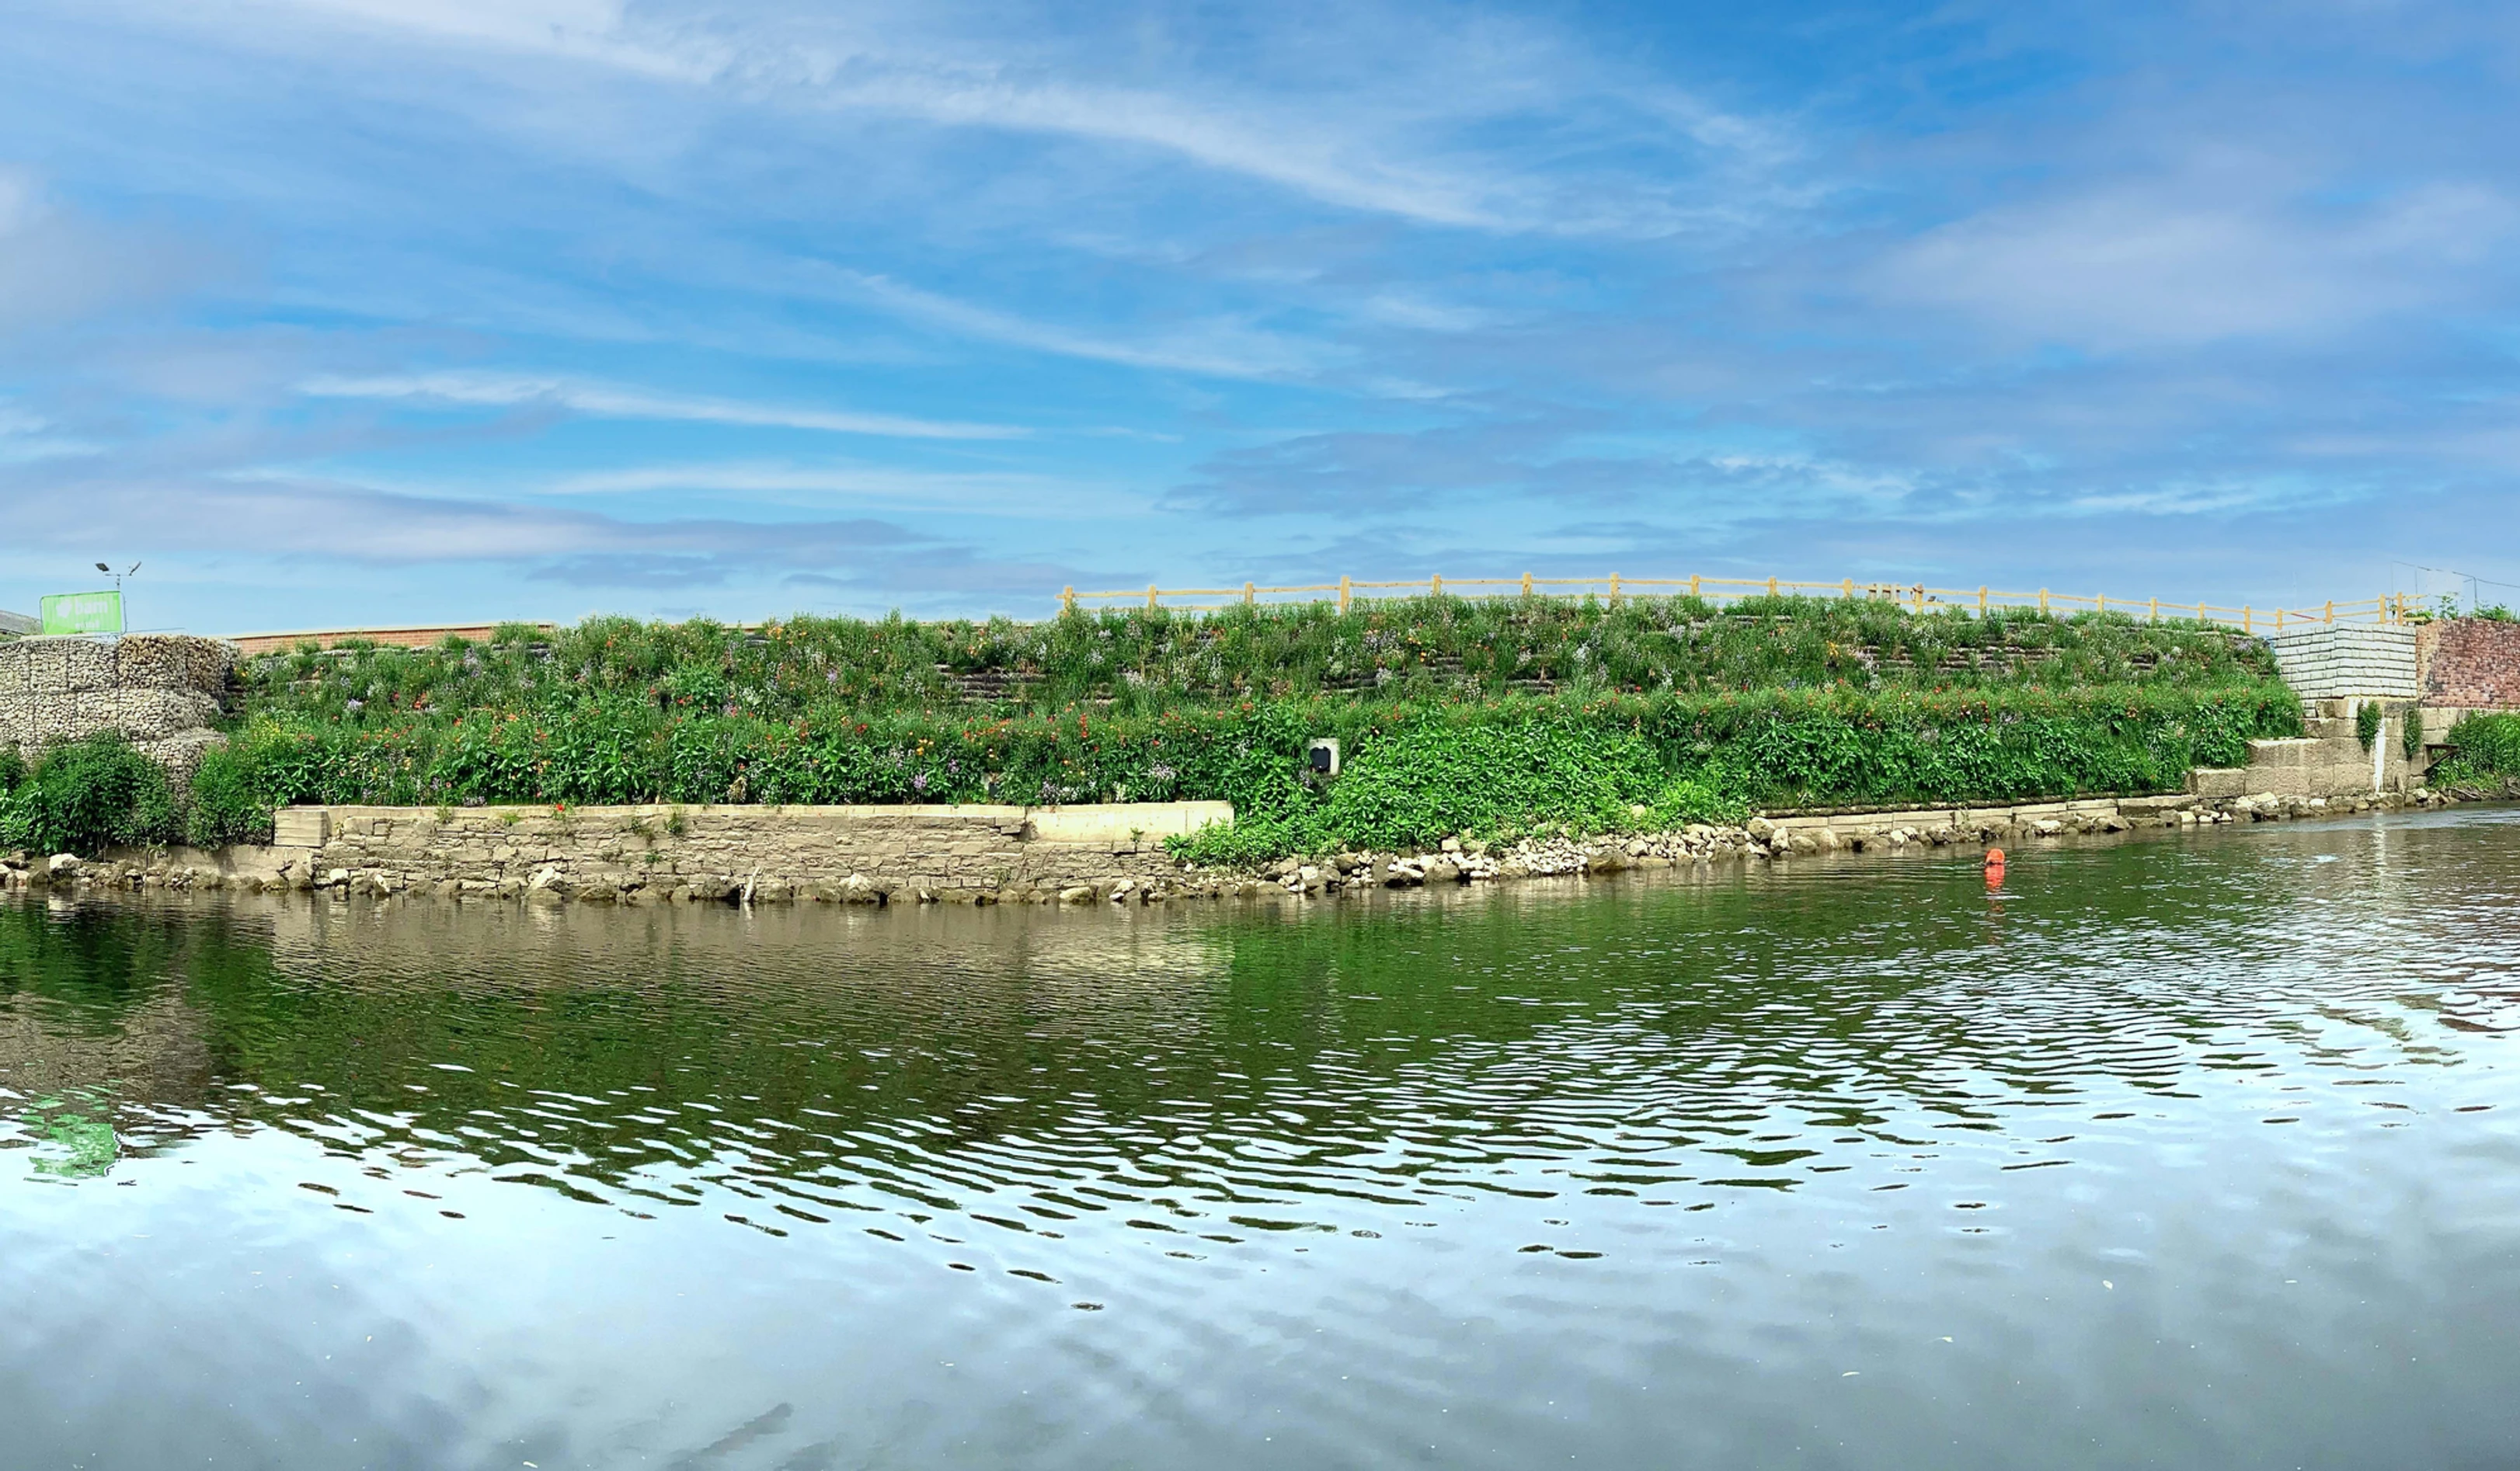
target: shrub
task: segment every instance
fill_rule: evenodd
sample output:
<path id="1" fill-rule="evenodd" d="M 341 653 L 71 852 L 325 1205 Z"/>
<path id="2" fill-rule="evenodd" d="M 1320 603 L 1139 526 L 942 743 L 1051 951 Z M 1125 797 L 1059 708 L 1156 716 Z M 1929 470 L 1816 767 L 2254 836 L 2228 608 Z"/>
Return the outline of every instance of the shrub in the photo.
<path id="1" fill-rule="evenodd" d="M 266 800 L 257 780 L 258 771 L 253 754 L 231 743 L 206 750 L 193 780 L 190 804 L 184 818 L 187 841 L 200 848 L 239 843 L 268 843 L 274 835 L 274 809 L 282 803 Z"/>
<path id="2" fill-rule="evenodd" d="M 2500 786 L 2504 779 L 2520 774 L 2520 715 L 2470 713 L 2462 716 L 2447 735 L 2451 752 L 2433 771 L 2430 780 L 2440 786 Z"/>
<path id="3" fill-rule="evenodd" d="M 1422 718 L 1362 747 L 1332 788 L 1321 814 L 1322 836 L 1344 846 L 1430 845 L 1456 833 L 1491 834 L 1542 828 L 1593 833 L 1631 826 L 1631 804 L 1651 796 L 1668 776 L 1652 745 L 1633 731 L 1547 714 L 1520 720 L 1471 724 Z"/>
<path id="4" fill-rule="evenodd" d="M 2356 712 L 2356 735 L 2361 747 L 2367 752 L 2372 748 L 2379 735 L 2384 718 L 2383 707 L 2379 702 L 2366 700 L 2359 703 Z"/>
<path id="5" fill-rule="evenodd" d="M 46 853 L 70 852 L 90 857 L 109 846 L 164 842 L 178 834 L 179 823 L 173 795 L 162 769 L 116 733 L 107 733 L 46 750 L 0 801 L 0 845 Z"/>
<path id="6" fill-rule="evenodd" d="M 2409 705 L 2404 718 L 2402 736 L 2403 754 L 2409 760 L 2420 759 L 2425 746 L 2425 728 L 2420 705 Z"/>

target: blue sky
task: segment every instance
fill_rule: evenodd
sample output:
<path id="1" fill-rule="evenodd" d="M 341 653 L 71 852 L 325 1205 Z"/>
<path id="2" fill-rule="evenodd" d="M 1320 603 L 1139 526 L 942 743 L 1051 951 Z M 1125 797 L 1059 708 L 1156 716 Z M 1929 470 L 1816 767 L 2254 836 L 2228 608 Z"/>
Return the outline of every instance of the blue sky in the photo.
<path id="1" fill-rule="evenodd" d="M 2520 462 L 2520 7 L 2351 0 L 2169 5 L 1691 6 L 698 4 L 609 0 L 16 0 L 0 71 L 0 607 L 95 582 L 91 562 L 139 560 L 134 623 L 220 632 L 520 616 L 1047 612 L 1058 588 L 1540 573 L 1886 578 L 2268 603 L 2418 587 L 2420 565 L 2520 583 L 2513 488 Z"/>

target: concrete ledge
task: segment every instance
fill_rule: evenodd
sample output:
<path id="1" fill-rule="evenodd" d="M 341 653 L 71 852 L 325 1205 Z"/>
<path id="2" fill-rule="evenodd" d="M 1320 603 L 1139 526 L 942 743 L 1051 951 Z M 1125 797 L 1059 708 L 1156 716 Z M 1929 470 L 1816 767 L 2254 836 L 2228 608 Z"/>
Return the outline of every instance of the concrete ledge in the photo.
<path id="1" fill-rule="evenodd" d="M 1115 841 L 1133 842 L 1188 834 L 1212 824 L 1231 824 L 1234 814 L 1232 804 L 1216 800 L 1159 803 L 1103 804 L 1031 809 L 1028 835 L 1047 841 L 1093 843 Z"/>

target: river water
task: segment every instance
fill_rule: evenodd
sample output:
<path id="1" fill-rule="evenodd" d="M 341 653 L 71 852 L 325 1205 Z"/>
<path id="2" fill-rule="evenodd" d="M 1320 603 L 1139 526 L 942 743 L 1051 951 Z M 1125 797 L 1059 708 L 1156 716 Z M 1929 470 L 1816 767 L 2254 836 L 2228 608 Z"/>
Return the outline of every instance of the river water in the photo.
<path id="1" fill-rule="evenodd" d="M 1961 852 L 1405 896 L 1305 908 L 568 910 L 244 898 L 0 906 L 0 1456 L 10 1467 L 2238 1467 L 2507 1466 L 2520 1460 L 2520 813 L 2481 810 L 2045 849 L 2019 856 L 1998 900 Z"/>

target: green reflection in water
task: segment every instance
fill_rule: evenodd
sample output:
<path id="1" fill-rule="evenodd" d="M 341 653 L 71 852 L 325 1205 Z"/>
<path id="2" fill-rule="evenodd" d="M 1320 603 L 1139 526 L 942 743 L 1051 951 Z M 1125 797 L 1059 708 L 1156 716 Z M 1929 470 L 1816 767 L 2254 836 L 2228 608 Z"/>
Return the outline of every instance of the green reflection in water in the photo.
<path id="1" fill-rule="evenodd" d="M 109 1175 L 119 1154 L 119 1141 L 111 1117 L 111 1098 L 92 1089 L 69 1093 L 36 1098 L 22 1121 L 25 1132 L 17 1142 L 34 1146 L 33 1168 L 36 1174 L 70 1179 L 96 1179 Z"/>
<path id="2" fill-rule="evenodd" d="M 2193 1042 L 2231 1017 L 2209 973 L 2182 987 L 2122 962 L 2149 947 L 2174 965 L 2205 936 L 2224 964 L 2280 954 L 2266 924 L 2301 898 L 2288 876 L 2164 843 L 2075 853 L 2069 879 L 1990 902 L 1971 864 L 1950 859 L 1564 888 L 1540 887 L 1295 910 L 1185 909 L 1170 914 L 720 912 L 562 912 L 335 902 L 0 911 L 0 1004 L 33 1009 L 45 1044 L 10 1065 L 15 1090 L 111 1083 L 131 1098 L 273 1125 L 409 1165 L 462 1158 L 579 1198 L 688 1204 L 694 1179 L 862 1210 L 878 1195 L 944 1209 L 1019 1175 L 1058 1209 L 1078 1204 L 1051 1176 L 1125 1176 L 1131 1199 L 1188 1190 L 1229 1202 L 1304 1176 L 1303 1193 L 1392 1201 L 1463 1185 L 1545 1198 L 1566 1187 L 1510 1167 L 1545 1160 L 1580 1187 L 1791 1187 L 1810 1179 L 1830 1131 L 1878 1134 L 1903 1115 L 1991 1131 L 1990 1102 L 2062 1101 L 2108 1086 L 2167 1094 L 2201 1064 Z M 1231 1139 L 1265 1141 L 1267 1169 L 1229 1159 Z"/>

